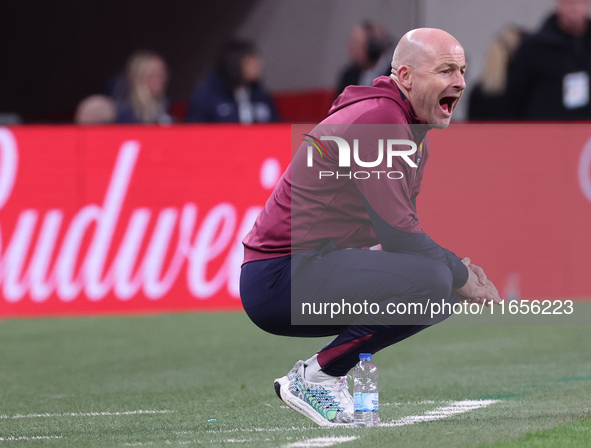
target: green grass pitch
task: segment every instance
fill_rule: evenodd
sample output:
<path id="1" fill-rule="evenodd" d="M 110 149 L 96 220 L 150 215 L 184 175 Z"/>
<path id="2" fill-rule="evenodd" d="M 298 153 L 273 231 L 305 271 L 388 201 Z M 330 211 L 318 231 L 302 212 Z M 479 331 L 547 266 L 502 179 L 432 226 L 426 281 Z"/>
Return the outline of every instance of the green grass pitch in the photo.
<path id="1" fill-rule="evenodd" d="M 380 428 L 320 428 L 286 407 L 274 394 L 273 379 L 286 373 L 298 358 L 306 359 L 329 339 L 292 339 L 269 335 L 258 329 L 243 313 L 224 313 L 70 319 L 0 320 L 0 448 L 45 446 L 58 447 L 192 446 L 201 447 L 433 447 L 591 447 L 591 326 L 442 325 L 429 329 L 401 343 L 383 350 L 374 357 L 380 373 L 381 418 L 383 422 L 403 421 L 410 416 L 436 415 L 433 420 Z M 462 400 L 496 400 L 493 404 L 442 418 L 437 415 Z"/>

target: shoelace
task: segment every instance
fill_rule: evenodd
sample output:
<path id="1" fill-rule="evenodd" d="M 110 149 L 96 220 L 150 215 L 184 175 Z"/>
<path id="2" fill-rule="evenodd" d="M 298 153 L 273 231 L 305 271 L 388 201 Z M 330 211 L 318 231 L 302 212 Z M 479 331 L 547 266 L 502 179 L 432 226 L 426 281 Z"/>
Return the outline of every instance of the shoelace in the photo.
<path id="1" fill-rule="evenodd" d="M 340 406 L 340 402 L 336 399 L 336 397 L 329 393 L 329 390 L 325 389 L 314 389 L 305 387 L 299 380 L 296 376 L 296 381 L 301 389 L 306 393 L 310 394 L 313 399 L 317 401 L 320 407 L 324 409 L 334 409 L 338 412 L 343 412 L 345 408 Z M 346 385 L 346 377 L 342 377 L 337 384 L 337 389 L 343 388 L 343 380 L 345 380 L 344 382 Z"/>
<path id="2" fill-rule="evenodd" d="M 337 411 L 342 411 L 345 409 L 340 406 L 340 402 L 335 399 L 337 398 L 330 394 L 327 390 L 319 389 L 310 390 L 309 391 L 324 409 L 331 409 L 336 408 Z"/>

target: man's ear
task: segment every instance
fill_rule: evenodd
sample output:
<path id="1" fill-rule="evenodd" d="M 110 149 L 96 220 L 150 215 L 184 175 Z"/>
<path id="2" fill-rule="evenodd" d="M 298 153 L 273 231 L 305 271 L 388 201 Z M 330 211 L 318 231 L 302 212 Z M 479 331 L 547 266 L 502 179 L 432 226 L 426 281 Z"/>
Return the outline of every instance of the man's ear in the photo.
<path id="1" fill-rule="evenodd" d="M 398 70 L 397 73 L 397 78 L 401 84 L 405 89 L 410 90 L 411 87 L 413 82 L 413 74 L 410 68 L 411 67 L 409 67 L 405 65 L 401 65 Z"/>

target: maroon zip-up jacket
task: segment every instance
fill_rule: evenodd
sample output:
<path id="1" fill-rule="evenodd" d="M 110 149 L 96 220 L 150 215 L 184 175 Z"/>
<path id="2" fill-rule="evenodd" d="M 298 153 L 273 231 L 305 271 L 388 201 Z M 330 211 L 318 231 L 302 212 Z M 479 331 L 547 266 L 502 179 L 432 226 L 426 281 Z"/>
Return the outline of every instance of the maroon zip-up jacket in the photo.
<path id="1" fill-rule="evenodd" d="M 335 101 L 329 112 L 329 116 L 313 129 L 303 140 L 292 161 L 282 176 L 251 230 L 243 240 L 245 248 L 245 263 L 285 256 L 314 248 L 326 238 L 331 238 L 338 248 L 367 247 L 380 243 L 385 251 L 416 254 L 444 262 L 450 269 L 454 279 L 453 286 L 457 288 L 464 285 L 468 277 L 467 269 L 456 255 L 436 244 L 420 227 L 415 205 L 429 152 L 426 122 L 417 117 L 411 105 L 390 77 L 383 76 L 375 79 L 372 86 L 348 86 Z M 389 138 L 414 141 L 418 150 L 409 157 L 417 167 L 413 167 L 401 157 L 387 157 L 386 143 Z M 332 140 L 322 140 L 323 136 L 340 136 L 350 144 L 351 167 L 339 167 L 339 148 Z M 358 155 L 361 162 L 371 163 L 379 159 L 379 138 L 384 142 L 382 162 L 369 168 L 353 163 L 353 139 L 358 139 Z M 409 146 L 396 146 L 396 150 L 409 150 Z"/>

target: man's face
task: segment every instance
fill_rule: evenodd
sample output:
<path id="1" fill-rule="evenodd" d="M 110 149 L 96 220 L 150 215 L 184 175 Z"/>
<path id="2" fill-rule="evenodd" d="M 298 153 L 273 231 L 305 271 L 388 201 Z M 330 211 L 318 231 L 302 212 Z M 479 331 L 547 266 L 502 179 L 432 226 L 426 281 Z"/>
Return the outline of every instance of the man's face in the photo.
<path id="1" fill-rule="evenodd" d="M 412 87 L 409 91 L 409 99 L 418 116 L 437 128 L 444 128 L 449 125 L 454 110 L 458 104 L 465 88 L 464 74 L 466 66 L 463 48 L 459 45 L 452 45 L 445 49 L 425 54 L 420 60 L 415 67 L 409 67 L 413 75 Z"/>
<path id="2" fill-rule="evenodd" d="M 247 55 L 242 58 L 241 62 L 241 66 L 242 78 L 245 82 L 249 83 L 253 83 L 258 82 L 261 77 L 262 73 L 262 69 L 263 63 L 261 58 L 257 55 Z"/>
<path id="3" fill-rule="evenodd" d="M 556 11 L 560 25 L 566 31 L 574 35 L 579 35 L 584 33 L 591 3 L 591 0 L 557 0 L 556 7 Z"/>

